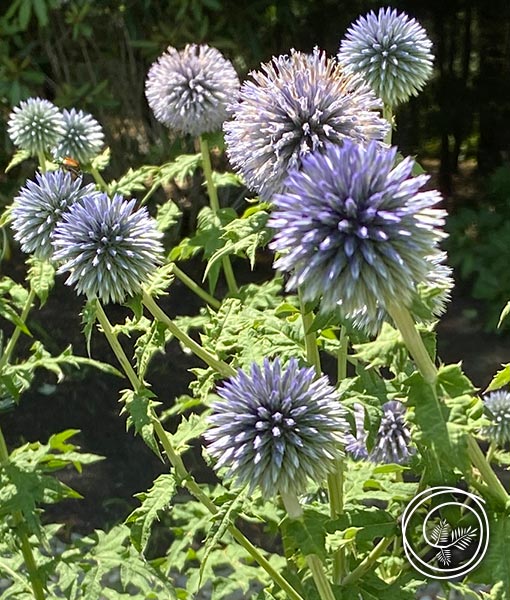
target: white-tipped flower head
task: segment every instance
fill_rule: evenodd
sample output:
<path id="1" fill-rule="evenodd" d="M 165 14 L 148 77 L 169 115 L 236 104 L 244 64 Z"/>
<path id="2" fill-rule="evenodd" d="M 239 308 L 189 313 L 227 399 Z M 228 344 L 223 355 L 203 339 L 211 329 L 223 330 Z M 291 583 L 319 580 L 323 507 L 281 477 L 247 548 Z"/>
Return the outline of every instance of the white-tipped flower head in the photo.
<path id="1" fill-rule="evenodd" d="M 64 109 L 62 113 L 64 124 L 64 135 L 55 149 L 54 153 L 57 158 L 63 158 L 68 156 L 83 164 L 88 164 L 101 152 L 104 142 L 104 134 L 101 125 L 91 115 L 80 110 L 76 111 L 73 107 L 70 111 Z"/>
<path id="2" fill-rule="evenodd" d="M 240 84 L 237 74 L 231 62 L 223 57 L 219 51 L 206 45 L 190 44 L 181 51 L 171 47 L 154 63 L 149 71 L 146 82 L 146 97 L 156 119 L 177 133 L 195 136 L 220 129 L 228 114 L 227 106 L 237 97 Z"/>
<path id="3" fill-rule="evenodd" d="M 14 200 L 12 208 L 12 228 L 14 232 L 14 238 L 20 242 L 22 250 L 27 253 L 33 253 L 38 259 L 47 260 L 51 258 L 53 251 L 52 241 L 55 228 L 61 220 L 64 213 L 69 210 L 71 206 L 86 195 L 94 195 L 94 184 L 81 188 L 82 181 L 80 177 L 74 181 L 70 174 L 60 170 L 43 174 L 36 173 L 36 181 L 29 180 Z"/>
<path id="4" fill-rule="evenodd" d="M 442 199 L 437 191 L 419 191 L 429 178 L 424 175 L 412 177 L 413 159 L 406 158 L 394 167 L 396 148 L 384 149 L 374 142 L 365 147 L 346 140 L 342 147 L 328 145 L 325 153 L 306 155 L 300 170 L 292 171 L 285 183 L 285 192 L 274 197 L 275 208 L 268 224 L 276 232 L 270 247 L 281 253 L 274 266 L 291 274 L 287 289 L 301 288 L 306 302 L 321 299 L 322 311 L 335 311 L 339 306 L 345 318 L 360 319 L 360 314 L 364 324 L 378 324 L 382 310 L 394 302 L 410 306 L 418 284 L 429 281 L 431 268 L 431 257 L 437 254 L 437 243 L 446 236 L 441 228 L 444 224 L 445 211 L 433 207 Z"/>
<path id="5" fill-rule="evenodd" d="M 121 303 L 129 296 L 137 294 L 162 257 L 161 235 L 157 230 L 155 221 L 149 216 L 145 208 L 134 211 L 135 200 L 127 202 L 117 194 L 111 200 L 105 193 L 87 196 L 71 207 L 55 230 L 53 244 L 55 249 L 54 260 L 62 263 L 57 273 L 70 272 L 66 284 L 75 286 L 77 292 L 91 298 L 97 297 L 103 301 Z"/>
<path id="6" fill-rule="evenodd" d="M 291 359 L 286 367 L 282 367 L 278 359 L 273 362 L 265 359 L 262 368 L 253 363 L 250 374 L 240 371 L 218 390 L 221 400 L 213 403 L 210 421 L 212 426 L 205 434 L 210 454 L 217 460 L 216 469 L 228 467 L 227 477 L 234 478 L 239 485 L 248 485 L 251 491 L 259 485 L 265 497 L 269 497 L 279 493 L 299 493 L 305 490 L 308 480 L 319 482 L 334 468 L 334 460 L 342 456 L 342 440 L 347 424 L 344 418 L 345 411 L 339 401 L 337 393 L 324 375 L 317 379 L 314 368 L 300 368 L 296 359 Z"/>
<path id="7" fill-rule="evenodd" d="M 10 115 L 8 123 L 8 135 L 17 148 L 27 151 L 32 155 L 45 152 L 56 145 L 64 134 L 64 122 L 62 114 L 56 106 L 47 100 L 39 98 L 29 98 L 28 100 L 20 102 L 19 106 L 15 107 Z"/>
<path id="8" fill-rule="evenodd" d="M 385 403 L 382 407 L 383 413 L 373 449 L 369 457 L 373 462 L 385 464 L 392 463 L 403 464 L 409 462 L 416 449 L 410 446 L 411 440 L 411 434 L 405 419 L 405 407 L 401 402 L 393 400 Z"/>
<path id="9" fill-rule="evenodd" d="M 232 106 L 233 118 L 224 125 L 227 154 L 235 170 L 241 174 L 250 188 L 258 193 L 266 200 L 270 200 L 273 194 L 282 190 L 284 180 L 291 169 L 300 167 L 302 159 L 311 152 L 322 151 L 327 143 L 339 145 L 347 138 L 363 143 L 373 139 L 382 140 L 388 129 L 388 123 L 378 115 L 382 104 L 357 75 L 349 75 L 332 59 L 316 48 L 311 55 L 292 50 L 290 56 L 285 55 L 273 58 L 272 62 L 261 65 L 261 70 L 250 73 L 252 80 L 242 84 L 239 101 Z"/>
<path id="10" fill-rule="evenodd" d="M 350 72 L 360 74 L 385 104 L 393 106 L 406 101 L 421 90 L 432 74 L 433 56 L 430 51 L 432 44 L 424 29 L 416 20 L 389 8 L 381 8 L 377 14 L 372 11 L 367 15 L 359 18 L 348 30 L 345 38 L 341 43 L 338 55 L 339 62 Z"/>
<path id="11" fill-rule="evenodd" d="M 487 439 L 495 442 L 498 446 L 502 447 L 510 441 L 510 395 L 509 391 L 499 390 L 494 392 L 489 393 L 484 399 L 486 410 L 491 421 L 490 425 L 485 428 L 483 432 Z"/>

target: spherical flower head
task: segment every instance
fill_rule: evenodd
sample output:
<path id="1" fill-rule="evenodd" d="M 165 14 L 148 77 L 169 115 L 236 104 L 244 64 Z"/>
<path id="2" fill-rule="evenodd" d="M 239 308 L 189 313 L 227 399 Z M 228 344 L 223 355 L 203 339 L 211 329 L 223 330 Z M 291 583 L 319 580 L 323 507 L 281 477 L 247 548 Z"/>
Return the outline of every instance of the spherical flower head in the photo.
<path id="1" fill-rule="evenodd" d="M 54 151 L 56 158 L 63 158 L 68 156 L 83 164 L 88 164 L 95 157 L 99 154 L 104 144 L 104 134 L 101 125 L 91 115 L 80 110 L 78 112 L 73 108 L 70 110 L 63 109 L 62 113 L 64 124 L 64 134 Z"/>
<path id="2" fill-rule="evenodd" d="M 232 63 L 223 56 L 217 49 L 204 45 L 190 44 L 181 51 L 169 46 L 166 52 L 154 63 L 149 71 L 146 83 L 146 97 L 156 119 L 178 133 L 197 136 L 207 132 L 219 130 L 228 115 L 228 106 L 237 95 L 240 83 Z"/>
<path id="3" fill-rule="evenodd" d="M 64 122 L 63 117 L 58 108 L 49 101 L 41 98 L 30 98 L 25 101 L 21 101 L 19 106 L 15 107 L 10 115 L 8 123 L 8 134 L 13 143 L 19 148 L 28 152 L 32 155 L 43 153 L 49 148 L 53 147 L 57 144 L 64 133 Z"/>
<path id="4" fill-rule="evenodd" d="M 134 211 L 135 200 L 127 202 L 117 194 L 111 200 L 105 193 L 87 196 L 71 207 L 55 230 L 53 245 L 55 249 L 54 260 L 62 263 L 57 273 L 70 272 L 66 285 L 75 285 L 77 292 L 91 298 L 96 297 L 105 302 L 123 303 L 127 296 L 132 296 L 140 292 L 142 283 L 147 279 L 161 259 L 163 249 L 160 241 L 161 235 L 158 231 L 154 220 L 150 218 L 145 208 Z"/>
<path id="5" fill-rule="evenodd" d="M 498 446 L 503 447 L 506 443 L 510 441 L 510 395 L 509 391 L 499 390 L 489 393 L 484 399 L 485 405 L 490 421 L 490 425 L 485 428 L 483 432 L 488 439 L 495 442 Z"/>
<path id="6" fill-rule="evenodd" d="M 291 172 L 285 184 L 285 192 L 274 197 L 274 211 L 268 223 L 276 232 L 270 247 L 281 253 L 274 267 L 291 273 L 287 289 L 301 288 L 305 301 L 314 301 L 321 298 L 321 309 L 325 312 L 341 308 L 344 318 L 354 318 L 363 310 L 365 320 L 378 321 L 381 308 L 395 302 L 409 306 L 418 283 L 426 281 L 431 267 L 429 257 L 436 252 L 437 244 L 445 235 L 441 228 L 444 224 L 444 211 L 432 207 L 441 199 L 437 191 L 419 191 L 429 177 L 422 175 L 412 178 L 413 159 L 405 159 L 394 167 L 396 148 L 384 149 L 374 142 L 365 147 L 346 140 L 342 147 L 329 145 L 324 153 L 311 154 L 304 158 L 301 169 Z"/>
<path id="7" fill-rule="evenodd" d="M 56 227 L 70 207 L 86 195 L 91 195 L 95 193 L 93 184 L 81 188 L 82 178 L 73 180 L 70 173 L 60 170 L 43 174 L 37 173 L 35 181 L 29 180 L 14 200 L 12 207 L 12 228 L 14 232 L 14 238 L 20 242 L 22 250 L 27 253 L 32 253 L 38 258 L 44 260 L 50 259 L 53 252 L 52 239 Z"/>
<path id="8" fill-rule="evenodd" d="M 385 104 L 393 106 L 406 101 L 421 90 L 432 74 L 433 56 L 430 51 L 432 44 L 422 26 L 407 15 L 388 8 L 381 8 L 377 14 L 372 11 L 367 15 L 358 19 L 348 30 L 345 38 L 341 43 L 338 55 L 339 62 L 350 72 L 360 74 Z"/>
<path id="9" fill-rule="evenodd" d="M 269 497 L 277 493 L 300 493 L 305 490 L 308 480 L 321 481 L 334 467 L 334 461 L 342 455 L 342 440 L 347 424 L 344 418 L 345 411 L 338 399 L 338 395 L 325 376 L 316 379 L 314 368 L 299 368 L 297 360 L 291 359 L 286 367 L 282 367 L 278 358 L 272 362 L 265 358 L 262 368 L 254 363 L 249 374 L 241 370 L 218 390 L 221 399 L 212 404 L 211 428 L 205 433 L 210 454 L 217 460 L 216 468 L 228 467 L 227 477 L 234 478 L 238 484 L 249 486 L 250 492 L 259 485 L 264 496 Z"/>
<path id="10" fill-rule="evenodd" d="M 290 169 L 299 168 L 304 157 L 313 151 L 322 151 L 327 143 L 340 145 L 346 139 L 353 139 L 363 143 L 373 139 L 382 140 L 388 129 L 388 123 L 378 115 L 381 103 L 357 75 L 349 75 L 332 59 L 316 48 L 311 55 L 291 50 L 290 56 L 284 55 L 273 58 L 272 62 L 261 65 L 261 70 L 250 73 L 252 80 L 242 84 L 239 101 L 232 106 L 233 119 L 224 124 L 226 148 L 231 164 L 243 177 L 249 187 L 261 195 L 263 199 L 270 200 L 274 193 L 282 191 L 284 181 Z"/>
<path id="11" fill-rule="evenodd" d="M 405 406 L 400 402 L 395 400 L 387 402 L 382 406 L 383 414 L 372 452 L 369 457 L 373 462 L 386 464 L 391 463 L 403 464 L 408 462 L 414 453 L 414 448 L 410 447 L 411 439 L 411 435 L 405 419 Z"/>

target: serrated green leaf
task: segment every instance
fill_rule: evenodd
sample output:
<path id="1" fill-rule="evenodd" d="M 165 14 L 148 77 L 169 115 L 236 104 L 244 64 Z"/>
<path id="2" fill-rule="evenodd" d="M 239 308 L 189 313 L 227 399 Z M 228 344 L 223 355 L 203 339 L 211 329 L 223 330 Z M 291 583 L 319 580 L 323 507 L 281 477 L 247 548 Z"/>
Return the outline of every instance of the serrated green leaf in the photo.
<path id="1" fill-rule="evenodd" d="M 110 161 L 111 155 L 111 151 L 109 147 L 106 147 L 103 152 L 94 158 L 91 163 L 91 166 L 99 171 L 103 171 L 108 165 Z"/>
<path id="2" fill-rule="evenodd" d="M 490 383 L 488 387 L 486 388 L 485 393 L 499 389 L 510 383 L 510 362 L 509 364 L 503 365 L 503 369 L 499 370 L 493 378 Z"/>
<path id="3" fill-rule="evenodd" d="M 127 428 L 134 427 L 135 431 L 143 440 L 150 449 L 162 460 L 160 450 L 154 434 L 153 417 L 153 413 L 154 409 L 159 403 L 152 399 L 156 396 L 149 390 L 145 388 L 136 392 L 130 389 L 121 391 L 120 402 L 124 404 L 125 409 L 128 413 Z"/>
<path id="4" fill-rule="evenodd" d="M 138 374 L 141 379 L 144 379 L 150 361 L 156 353 L 160 353 L 164 352 L 164 347 L 166 339 L 166 326 L 158 321 L 154 320 L 151 324 L 149 330 L 140 336 L 135 343 L 135 349 L 134 353 Z"/>
<path id="5" fill-rule="evenodd" d="M 313 508 L 305 508 L 303 512 L 302 518 L 298 519 L 285 518 L 282 524 L 282 535 L 287 546 L 299 552 L 304 556 L 312 555 L 316 555 L 323 559 L 326 557 L 325 547 L 326 525 L 329 520 L 329 516 L 318 510 Z"/>
<path id="6" fill-rule="evenodd" d="M 192 413 L 188 418 L 183 417 L 176 431 L 172 436 L 172 440 L 175 451 L 180 455 L 190 447 L 189 442 L 201 436 L 207 428 L 208 424 L 206 420 L 207 416 L 205 413 L 200 414 Z"/>
<path id="7" fill-rule="evenodd" d="M 23 150 L 18 150 L 10 161 L 5 169 L 5 173 L 7 173 L 15 167 L 31 157 L 30 152 Z"/>
<path id="8" fill-rule="evenodd" d="M 510 554 L 508 551 L 508 540 L 510 537 L 510 516 L 502 514 L 496 514 L 494 515 L 489 515 L 489 544 L 487 552 L 479 567 L 471 575 L 471 579 L 476 582 L 483 582 L 491 584 L 502 584 L 504 590 L 510 590 Z"/>
<path id="9" fill-rule="evenodd" d="M 230 172 L 218 173 L 220 172 L 212 171 L 212 177 L 215 187 L 230 186 L 239 186 L 243 185 L 242 179 L 237 174 Z"/>
<path id="10" fill-rule="evenodd" d="M 498 321 L 497 328 L 501 327 L 503 323 L 510 313 L 510 301 L 509 301 L 502 310 Z"/>
<path id="11" fill-rule="evenodd" d="M 167 231 L 177 224 L 182 216 L 182 212 L 176 203 L 171 200 L 167 200 L 164 204 L 158 206 L 156 217 L 157 227 L 159 231 L 163 232 Z"/>
<path id="12" fill-rule="evenodd" d="M 201 164 L 202 157 L 200 153 L 190 155 L 184 154 L 177 157 L 174 161 L 163 164 L 155 175 L 154 182 L 160 185 L 166 184 L 175 179 L 178 183 L 182 183 L 186 178 L 192 175 Z"/>
<path id="13" fill-rule="evenodd" d="M 86 301 L 80 314 L 82 327 L 83 327 L 83 332 L 85 336 L 86 342 L 87 353 L 90 358 L 91 355 L 91 350 L 90 346 L 91 338 L 94 327 L 97 320 L 97 300 L 95 299 Z"/>
<path id="14" fill-rule="evenodd" d="M 167 294 L 169 288 L 175 280 L 175 276 L 172 271 L 173 267 L 173 263 L 167 263 L 157 268 L 150 277 L 147 283 L 144 287 L 147 294 L 154 297 L 158 297 Z M 142 308 L 140 309 L 140 315 L 141 317 Z"/>
<path id="15" fill-rule="evenodd" d="M 34 257 L 28 260 L 27 262 L 29 266 L 28 274 L 28 278 L 27 278 L 40 301 L 41 307 L 44 305 L 55 282 L 55 267 L 47 261 L 42 261 Z"/>
<path id="16" fill-rule="evenodd" d="M 145 190 L 147 181 L 152 178 L 157 170 L 157 167 L 145 165 L 135 170 L 131 168 L 117 181 L 114 180 L 108 184 L 108 191 L 110 195 L 119 194 L 126 196 L 131 196 L 133 191 L 138 191 Z"/>

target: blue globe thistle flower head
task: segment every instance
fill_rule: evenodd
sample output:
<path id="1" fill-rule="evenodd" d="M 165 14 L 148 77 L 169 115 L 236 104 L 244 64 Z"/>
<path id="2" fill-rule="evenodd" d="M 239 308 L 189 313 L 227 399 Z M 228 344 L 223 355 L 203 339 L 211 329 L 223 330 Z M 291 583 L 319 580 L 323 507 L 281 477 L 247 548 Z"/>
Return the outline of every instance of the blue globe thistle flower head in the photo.
<path id="1" fill-rule="evenodd" d="M 485 407 L 491 422 L 483 431 L 488 440 L 493 441 L 499 446 L 502 447 L 510 441 L 510 392 L 502 390 L 489 393 L 484 399 Z"/>
<path id="2" fill-rule="evenodd" d="M 261 65 L 261 69 L 250 73 L 252 81 L 246 81 L 241 87 L 239 99 L 232 107 L 233 119 L 225 122 L 224 127 L 227 154 L 234 169 L 242 175 L 247 185 L 265 200 L 271 200 L 274 193 L 282 191 L 283 183 L 290 169 L 300 168 L 302 159 L 311 152 L 322 151 L 328 143 L 340 145 L 347 138 L 363 143 L 373 139 L 382 140 L 389 128 L 388 122 L 380 117 L 381 102 L 359 76 L 347 74 L 334 60 L 328 57 L 316 47 L 311 55 L 291 50 L 291 54 L 273 57 L 272 62 Z"/>
<path id="3" fill-rule="evenodd" d="M 278 358 L 272 362 L 265 358 L 262 368 L 254 363 L 249 374 L 241 370 L 218 390 L 220 399 L 212 404 L 211 426 L 205 435 L 209 452 L 217 461 L 215 468 L 228 467 L 227 477 L 232 478 L 240 485 L 248 485 L 251 492 L 259 485 L 264 496 L 269 497 L 277 493 L 299 493 L 305 490 L 308 480 L 320 481 L 333 469 L 335 460 L 342 456 L 343 433 L 346 429 L 345 411 L 338 399 L 338 395 L 325 376 L 316 379 L 314 368 L 300 368 L 296 359 L 291 359 L 284 368 Z"/>
<path id="4" fill-rule="evenodd" d="M 14 238 L 20 242 L 22 250 L 27 253 L 32 253 L 38 258 L 44 260 L 50 260 L 53 253 L 52 239 L 56 227 L 70 207 L 86 195 L 94 195 L 95 189 L 93 184 L 81 188 L 81 177 L 73 181 L 71 174 L 60 170 L 43 174 L 37 173 L 35 181 L 29 180 L 14 200 L 11 211 L 12 221 L 11 225 L 14 232 Z"/>
<path id="5" fill-rule="evenodd" d="M 73 108 L 70 110 L 63 109 L 62 114 L 64 125 L 64 134 L 54 151 L 55 158 L 63 158 L 67 156 L 71 157 L 82 164 L 88 164 L 100 153 L 104 144 L 104 134 L 101 125 L 89 114 Z"/>
<path id="6" fill-rule="evenodd" d="M 9 116 L 8 125 L 8 134 L 14 145 L 20 149 L 27 151 L 32 155 L 37 155 L 56 145 L 64 134 L 64 122 L 63 117 L 58 108 L 49 101 L 38 97 L 19 102 L 19 106 L 15 107 Z"/>
<path id="7" fill-rule="evenodd" d="M 358 403 L 354 403 L 353 407 L 354 411 L 355 433 L 347 433 L 345 437 L 345 451 L 356 460 L 368 458 L 367 442 L 368 432 L 365 428 L 364 424 L 365 416 L 365 410 L 362 404 Z"/>
<path id="8" fill-rule="evenodd" d="M 396 148 L 385 149 L 373 141 L 366 147 L 347 140 L 342 147 L 328 145 L 324 153 L 310 154 L 304 158 L 301 169 L 292 171 L 285 183 L 285 192 L 274 196 L 274 209 L 268 225 L 276 231 L 270 247 L 281 254 L 275 263 L 275 268 L 291 273 L 287 289 L 301 288 L 305 302 L 321 299 L 321 310 L 326 312 L 340 309 L 344 317 L 356 319 L 362 315 L 364 324 L 378 323 L 382 310 L 394 302 L 410 306 L 418 283 L 427 281 L 431 268 L 430 257 L 437 253 L 437 243 L 446 236 L 441 228 L 444 224 L 445 211 L 433 207 L 442 199 L 437 191 L 419 191 L 429 178 L 424 175 L 412 177 L 413 159 L 406 158 L 394 167 Z"/>
<path id="9" fill-rule="evenodd" d="M 146 97 L 156 119 L 177 133 L 198 136 L 204 133 L 219 130 L 228 115 L 228 106 L 238 94 L 240 82 L 232 63 L 223 56 L 217 49 L 204 45 L 190 44 L 181 51 L 169 46 L 166 52 L 154 63 L 149 71 L 146 82 Z"/>
<path id="10" fill-rule="evenodd" d="M 374 445 L 369 457 L 371 461 L 384 464 L 392 463 L 403 464 L 408 463 L 415 451 L 411 444 L 411 434 L 405 419 L 405 406 L 399 401 L 393 400 L 385 403 L 382 407 L 383 413 Z"/>
<path id="11" fill-rule="evenodd" d="M 338 55 L 339 62 L 350 72 L 360 74 L 385 104 L 392 106 L 406 101 L 421 90 L 432 74 L 433 56 L 430 51 L 432 43 L 421 25 L 404 13 L 398 13 L 390 8 L 381 8 L 377 14 L 372 11 L 367 15 L 359 18 L 348 30 L 345 38 L 341 43 Z"/>
<path id="12" fill-rule="evenodd" d="M 55 230 L 53 244 L 55 250 L 53 259 L 61 264 L 57 272 L 60 274 L 68 272 L 67 285 L 74 285 L 79 294 L 85 294 L 89 299 L 97 297 L 104 302 L 122 303 L 127 297 L 140 293 L 142 284 L 150 275 L 161 260 L 163 249 L 160 241 L 161 235 L 145 208 L 134 211 L 135 199 L 127 202 L 118 194 L 111 198 L 103 193 L 86 196 L 71 207 Z"/>

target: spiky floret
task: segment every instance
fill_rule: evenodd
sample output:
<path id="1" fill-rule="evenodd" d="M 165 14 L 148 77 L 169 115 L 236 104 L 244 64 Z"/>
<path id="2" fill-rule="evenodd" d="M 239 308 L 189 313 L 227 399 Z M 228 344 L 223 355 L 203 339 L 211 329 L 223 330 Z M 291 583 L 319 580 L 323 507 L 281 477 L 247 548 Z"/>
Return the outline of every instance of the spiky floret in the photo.
<path id="1" fill-rule="evenodd" d="M 373 462 L 386 464 L 391 463 L 403 464 L 408 462 L 414 453 L 414 449 L 411 445 L 411 434 L 405 419 L 405 405 L 398 401 L 393 400 L 385 403 L 382 407 L 383 413 L 373 449 L 369 457 Z"/>
<path id="2" fill-rule="evenodd" d="M 231 62 L 223 57 L 219 51 L 206 45 L 188 44 L 181 52 L 171 46 L 154 64 L 149 71 L 146 82 L 146 97 L 156 119 L 178 133 L 197 136 L 207 132 L 219 130 L 228 113 L 227 107 L 237 96 L 240 84 L 237 74 Z"/>
<path id="3" fill-rule="evenodd" d="M 48 100 L 37 97 L 28 99 L 20 102 L 19 106 L 15 107 L 9 116 L 8 125 L 8 134 L 13 143 L 19 148 L 28 152 L 32 155 L 43 153 L 56 145 L 64 134 L 64 122 L 62 114 L 57 107 Z"/>
<path id="4" fill-rule="evenodd" d="M 483 431 L 484 435 L 492 442 L 493 440 L 498 446 L 502 447 L 510 441 L 510 393 L 505 390 L 497 390 L 484 397 L 485 408 L 491 422 Z"/>
<path id="5" fill-rule="evenodd" d="M 43 174 L 37 173 L 35 181 L 28 180 L 15 199 L 12 206 L 12 228 L 14 232 L 14 238 L 20 242 L 22 250 L 27 253 L 32 253 L 38 258 L 44 260 L 50 259 L 53 253 L 52 239 L 56 227 L 61 220 L 64 213 L 69 210 L 71 206 L 86 195 L 95 195 L 93 184 L 81 188 L 81 178 L 74 181 L 70 174 L 57 169 L 57 171 Z"/>
<path id="6" fill-rule="evenodd" d="M 250 72 L 251 80 L 243 83 L 238 101 L 232 105 L 233 118 L 224 124 L 226 148 L 231 164 L 244 178 L 248 186 L 267 200 L 281 190 L 289 170 L 300 167 L 303 157 L 313 151 L 322 151 L 327 143 L 340 144 L 346 139 L 351 139 L 364 143 L 373 139 L 382 140 L 388 129 L 388 123 L 378 115 L 381 103 L 357 75 L 349 75 L 332 59 L 316 48 L 310 55 L 292 49 L 290 55 L 274 56 L 271 62 L 261 65 L 261 70 Z"/>
<path id="7" fill-rule="evenodd" d="M 346 318 L 358 319 L 361 312 L 364 324 L 380 321 L 380 310 L 395 302 L 409 306 L 419 283 L 427 282 L 430 276 L 431 258 L 437 254 L 437 244 L 445 235 L 441 228 L 444 224 L 444 211 L 433 207 L 441 198 L 437 191 L 419 191 L 429 177 L 423 175 L 412 177 L 413 159 L 406 158 L 394 167 L 396 148 L 382 149 L 375 141 L 365 147 L 346 140 L 341 148 L 330 144 L 323 153 L 306 155 L 300 170 L 292 171 L 285 183 L 285 192 L 274 197 L 274 210 L 268 224 L 276 232 L 270 247 L 281 254 L 274 266 L 291 274 L 287 289 L 300 287 L 306 302 L 321 299 L 322 311 L 333 311 L 339 307 Z"/>
<path id="8" fill-rule="evenodd" d="M 272 362 L 265 358 L 262 368 L 254 363 L 249 374 L 241 370 L 218 390 L 220 399 L 212 404 L 211 426 L 205 435 L 209 452 L 217 461 L 215 468 L 228 467 L 227 477 L 232 478 L 240 485 L 248 485 L 251 491 L 258 485 L 266 498 L 278 493 L 299 493 L 305 490 L 308 480 L 319 482 L 333 469 L 335 460 L 342 456 L 342 438 L 347 426 L 344 416 L 345 412 L 338 398 L 338 394 L 325 377 L 316 378 L 315 368 L 300 368 L 296 359 L 291 359 L 284 368 L 278 358 Z"/>
<path id="9" fill-rule="evenodd" d="M 355 429 L 354 433 L 348 433 L 345 437 L 345 451 L 355 459 L 367 459 L 368 455 L 367 444 L 368 432 L 365 428 L 364 424 L 365 414 L 365 410 L 363 405 L 359 403 L 354 403 L 353 407 L 354 411 L 354 415 Z"/>
<path id="10" fill-rule="evenodd" d="M 91 298 L 97 297 L 106 303 L 110 301 L 121 303 L 129 296 L 137 294 L 162 257 L 161 235 L 158 231 L 154 220 L 150 218 L 145 208 L 134 211 L 135 199 L 127 202 L 117 194 L 111 199 L 103 193 L 87 196 L 77 203 L 63 216 L 63 220 L 55 229 L 53 245 L 55 249 L 54 260 L 61 263 L 57 273 L 69 273 L 66 284 L 75 286 L 77 292 Z"/>
<path id="11" fill-rule="evenodd" d="M 345 38 L 341 43 L 338 55 L 339 62 L 350 72 L 360 74 L 385 104 L 393 106 L 406 101 L 421 90 L 432 74 L 433 56 L 430 51 L 432 43 L 421 25 L 404 13 L 399 13 L 393 8 L 381 8 L 377 14 L 372 11 L 365 16 L 360 17 L 348 30 Z"/>
<path id="12" fill-rule="evenodd" d="M 54 153 L 57 158 L 71 157 L 80 163 L 87 164 L 100 153 L 104 143 L 104 134 L 101 126 L 98 121 L 89 114 L 80 110 L 78 111 L 73 108 L 70 110 L 63 109 L 62 113 L 64 124 L 64 133 L 59 143 L 56 147 Z"/>

